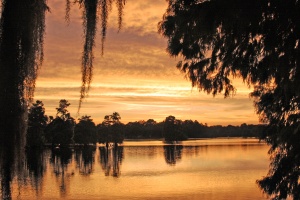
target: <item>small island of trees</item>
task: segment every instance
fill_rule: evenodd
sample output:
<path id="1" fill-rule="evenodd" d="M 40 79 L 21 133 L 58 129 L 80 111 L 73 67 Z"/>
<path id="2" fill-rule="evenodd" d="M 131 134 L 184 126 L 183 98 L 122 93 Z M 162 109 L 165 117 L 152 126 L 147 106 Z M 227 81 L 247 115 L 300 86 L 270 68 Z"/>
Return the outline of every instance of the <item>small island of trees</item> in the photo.
<path id="1" fill-rule="evenodd" d="M 55 118 L 52 116 L 49 117 L 45 115 L 45 110 L 43 102 L 39 100 L 32 104 L 28 112 L 28 120 L 27 143 L 27 147 L 43 147 L 45 144 L 53 147 L 61 146 L 80 145 L 94 145 L 97 143 L 103 143 L 107 148 L 110 144 L 116 146 L 122 143 L 124 139 L 156 139 L 163 140 L 167 142 L 186 140 L 192 138 L 205 138 L 228 137 L 254 137 L 258 138 L 263 136 L 265 125 L 248 125 L 244 123 L 239 126 L 234 126 L 230 125 L 226 126 L 208 126 L 195 120 L 182 120 L 178 119 L 174 116 L 167 116 L 163 122 L 157 122 L 152 119 L 136 121 L 125 124 L 121 122 L 121 116 L 117 111 L 109 115 L 105 115 L 102 123 L 95 124 L 91 116 L 85 115 L 79 118 L 77 123 L 67 109 L 70 104 L 66 99 L 61 99 L 59 104 Z"/>

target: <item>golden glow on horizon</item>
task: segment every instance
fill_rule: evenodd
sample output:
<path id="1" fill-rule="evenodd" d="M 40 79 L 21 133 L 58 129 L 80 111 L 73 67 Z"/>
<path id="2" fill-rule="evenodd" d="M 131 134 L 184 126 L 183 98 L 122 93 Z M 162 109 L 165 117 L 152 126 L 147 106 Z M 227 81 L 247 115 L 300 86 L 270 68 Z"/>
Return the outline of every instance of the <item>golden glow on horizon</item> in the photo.
<path id="1" fill-rule="evenodd" d="M 125 4 L 123 29 L 117 33 L 117 9 L 113 7 L 108 25 L 108 30 L 103 57 L 101 57 L 100 36 L 98 32 L 95 51 L 94 74 L 89 95 L 84 101 L 79 115 L 90 115 L 96 124 L 102 122 L 105 115 L 110 114 L 115 111 L 120 113 L 123 123 L 142 120 L 153 119 L 159 122 L 164 120 L 166 116 L 173 115 L 180 120 L 190 119 L 211 125 L 219 124 L 224 125 L 232 124 L 237 126 L 242 123 L 257 124 L 259 119 L 255 114 L 252 101 L 248 95 L 251 90 L 244 85 L 241 80 L 235 80 L 234 84 L 237 89 L 237 94 L 231 98 L 224 99 L 221 94 L 214 97 L 191 87 L 191 84 L 175 66 L 179 59 L 172 58 L 166 53 L 167 41 L 157 33 L 157 23 L 161 20 L 167 6 L 167 2 L 159 0 L 152 1 L 147 0 L 143 1 L 129 1 Z M 64 4 L 59 0 L 53 0 L 48 2 L 52 12 L 47 14 L 46 23 L 45 54 L 45 60 L 38 77 L 35 98 L 43 101 L 46 109 L 46 114 L 54 116 L 60 99 L 67 99 L 71 104 L 69 110 L 72 116 L 77 118 L 76 115 L 79 98 L 79 90 L 81 83 L 80 63 L 82 47 L 82 29 L 80 12 L 76 6 L 71 9 L 71 20 L 69 26 L 64 20 Z"/>

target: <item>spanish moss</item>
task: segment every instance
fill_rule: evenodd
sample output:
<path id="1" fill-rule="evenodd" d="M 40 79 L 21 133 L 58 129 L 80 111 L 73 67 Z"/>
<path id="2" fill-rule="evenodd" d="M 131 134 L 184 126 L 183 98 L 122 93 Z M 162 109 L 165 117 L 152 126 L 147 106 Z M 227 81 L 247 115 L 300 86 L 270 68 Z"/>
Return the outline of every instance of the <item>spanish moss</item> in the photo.
<path id="1" fill-rule="evenodd" d="M 0 73 L 2 77 L 0 79 L 0 92 L 6 95 L 1 95 L 0 100 L 1 111 L 9 113 L 9 116 L 1 117 L 0 121 L 3 126 L 1 130 L 2 131 L 6 132 L 8 124 L 14 122 L 13 118 L 26 110 L 27 103 L 33 98 L 36 78 L 37 78 L 37 72 L 43 61 L 43 49 L 45 26 L 45 12 L 48 8 L 45 0 L 36 1 L 26 0 L 3 0 L 2 5 L 0 27 Z"/>
<path id="2" fill-rule="evenodd" d="M 82 56 L 82 63 L 81 67 L 82 77 L 82 83 L 80 93 L 80 97 L 78 109 L 78 115 L 83 101 L 83 100 L 88 94 L 88 93 L 92 79 L 93 69 L 93 61 L 94 57 L 93 50 L 95 46 L 95 41 L 97 29 L 97 24 L 98 16 L 100 16 L 101 22 L 101 54 L 103 57 L 104 49 L 104 44 L 106 36 L 108 23 L 108 17 L 109 13 L 112 9 L 112 5 L 115 0 L 80 0 L 76 2 L 78 2 L 81 8 L 83 8 L 83 15 L 84 41 L 84 46 Z M 116 3 L 118 11 L 118 30 L 121 30 L 123 10 L 125 4 L 125 0 L 116 0 Z M 66 15 L 66 19 L 68 19 L 70 8 L 69 0 L 67 0 Z"/>
<path id="3" fill-rule="evenodd" d="M 124 6 L 126 2 L 126 0 L 119 0 L 115 3 L 117 3 L 118 13 L 118 27 L 119 31 L 121 30 L 122 26 L 123 10 Z"/>
<path id="4" fill-rule="evenodd" d="M 0 104 L 1 113 L 0 118 L 0 166 L 1 182 L 2 198 L 10 199 L 10 184 L 15 175 L 14 171 L 21 169 L 24 154 L 25 140 L 27 112 L 27 108 L 28 102 L 32 100 L 37 76 L 37 72 L 43 61 L 43 49 L 45 26 L 45 13 L 48 8 L 45 0 L 34 1 L 30 0 L 2 0 L 0 26 Z"/>
<path id="5" fill-rule="evenodd" d="M 70 23 L 70 8 L 71 7 L 70 3 L 71 5 L 70 0 L 66 0 L 66 10 L 65 19 L 68 24 Z"/>
<path id="6" fill-rule="evenodd" d="M 19 98 L 25 101 L 31 99 L 33 95 L 38 68 L 40 67 L 43 61 L 43 49 L 45 26 L 45 12 L 48 8 L 46 4 L 46 0 L 41 1 L 19 0 L 7 1 L 9 0 L 3 0 L 2 9 L 2 13 L 0 25 L 1 32 L 0 39 L 0 43 L 1 53 L 0 58 L 1 70 L 9 71 L 13 71 L 18 74 L 13 80 L 19 90 Z M 18 26 L 18 30 L 14 28 Z M 10 65 L 6 65 L 6 63 L 10 63 Z M 9 87 L 3 85 L 2 87 Z M 17 13 L 13 10 L 17 10 Z M 8 51 L 7 49 L 11 50 L 13 51 Z"/>
<path id="7" fill-rule="evenodd" d="M 81 107 L 81 105 L 82 101 L 87 94 L 89 90 L 91 81 L 92 79 L 93 61 L 94 57 L 93 53 L 93 49 L 95 45 L 95 41 L 97 18 L 97 7 L 98 1 L 96 0 L 86 0 L 82 2 L 84 11 L 83 12 L 83 23 L 85 40 L 84 43 L 84 48 L 82 58 L 82 64 L 81 68 L 82 76 L 82 84 L 80 94 L 80 99 L 79 103 L 78 112 L 78 114 Z"/>
<path id="8" fill-rule="evenodd" d="M 107 27 L 108 23 L 108 13 L 111 7 L 112 0 L 100 0 L 100 12 L 101 18 L 101 53 L 103 57 L 104 49 L 104 43 L 106 36 Z"/>

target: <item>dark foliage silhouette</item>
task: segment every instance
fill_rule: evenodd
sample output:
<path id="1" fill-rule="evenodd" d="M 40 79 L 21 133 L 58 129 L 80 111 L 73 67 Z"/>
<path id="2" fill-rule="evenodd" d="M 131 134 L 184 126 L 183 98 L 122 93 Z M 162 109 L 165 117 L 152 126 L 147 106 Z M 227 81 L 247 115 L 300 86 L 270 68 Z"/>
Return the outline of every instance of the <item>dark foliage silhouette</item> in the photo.
<path id="1" fill-rule="evenodd" d="M 96 127 L 90 116 L 84 115 L 86 116 L 82 116 L 79 120 L 79 124 L 78 122 L 75 126 L 74 135 L 74 142 L 78 144 L 82 144 L 86 145 L 91 144 L 96 144 L 97 142 L 97 132 Z"/>
<path id="2" fill-rule="evenodd" d="M 10 191 L 9 186 L 16 173 L 17 169 L 22 169 L 22 161 L 25 156 L 24 151 L 26 134 L 27 102 L 32 98 L 38 69 L 42 63 L 43 59 L 43 38 L 45 30 L 45 13 L 48 8 L 44 0 L 32 2 L 31 0 L 1 0 L 1 7 L 0 30 L 0 109 L 1 113 L 0 118 L 0 166 L 2 186 L 3 192 L 1 197 L 10 199 Z"/>
<path id="3" fill-rule="evenodd" d="M 267 176 L 258 182 L 261 188 L 275 199 L 282 199 L 290 195 L 295 199 L 299 199 L 300 192 L 299 180 L 300 152 L 298 143 L 300 132 L 299 98 L 300 90 L 299 44 L 300 32 L 299 23 L 300 3 L 296 0 L 283 1 L 255 0 L 246 1 L 240 0 L 231 0 L 227 1 L 217 0 L 208 1 L 196 0 L 170 0 L 169 5 L 163 19 L 159 24 L 159 32 L 168 38 L 168 46 L 167 50 L 171 56 L 181 56 L 177 66 L 198 89 L 214 95 L 221 93 L 226 97 L 236 92 L 230 78 L 239 77 L 248 85 L 252 85 L 254 90 L 251 94 L 254 99 L 256 110 L 262 122 L 268 123 L 269 127 L 264 138 L 271 145 L 270 154 L 272 159 L 270 170 Z"/>
<path id="4" fill-rule="evenodd" d="M 45 114 L 45 110 L 44 105 L 41 101 L 37 100 L 36 103 L 33 103 L 28 112 L 28 126 L 26 138 L 27 144 L 25 144 L 29 147 L 41 147 L 44 145 L 45 141 L 45 137 L 44 130 L 46 127 L 48 122 L 48 118 Z"/>
<path id="5" fill-rule="evenodd" d="M 27 104 L 33 98 L 38 69 L 41 67 L 44 56 L 43 47 L 44 43 L 45 23 L 45 15 L 46 11 L 51 9 L 47 6 L 47 1 L 43 0 L 39 1 L 23 0 L 3 0 L 1 6 L 0 35 L 0 94 L 0 111 L 7 114 L 0 116 L 0 136 L 6 137 L 13 128 L 15 136 L 19 138 L 25 138 L 25 134 L 24 129 L 27 112 Z M 81 66 L 82 76 L 82 85 L 80 93 L 79 110 L 81 106 L 82 101 L 86 96 L 90 87 L 93 72 L 93 49 L 95 45 L 96 29 L 98 16 L 101 16 L 101 29 L 102 51 L 108 25 L 107 23 L 108 15 L 114 1 L 118 9 L 118 19 L 119 29 L 121 28 L 123 11 L 125 0 L 75 0 L 73 4 L 78 4 L 82 10 L 83 14 L 84 43 Z M 70 24 L 70 18 L 71 0 L 66 0 L 66 21 Z"/>
<path id="6" fill-rule="evenodd" d="M 121 117 L 119 113 L 117 112 L 112 112 L 114 113 L 110 115 L 106 115 L 103 122 L 97 126 L 98 130 L 98 138 L 99 143 L 105 143 L 107 147 L 109 143 L 114 143 L 116 147 L 118 143 L 122 143 L 124 139 L 123 130 L 123 125 L 120 121 Z"/>
<path id="7" fill-rule="evenodd" d="M 45 130 L 46 134 L 45 134 L 47 142 L 51 143 L 53 147 L 54 145 L 67 146 L 73 143 L 75 121 L 71 116 L 67 109 L 67 108 L 70 104 L 67 100 L 63 99 L 59 101 L 59 107 L 55 109 L 57 110 L 56 118 L 52 120 L 46 128 Z"/>
<path id="8" fill-rule="evenodd" d="M 181 120 L 177 120 L 174 116 L 167 116 L 164 122 L 163 131 L 164 139 L 167 141 L 179 141 L 186 140 L 187 138 L 187 137 L 184 132 L 183 132 L 181 128 L 182 122 Z"/>

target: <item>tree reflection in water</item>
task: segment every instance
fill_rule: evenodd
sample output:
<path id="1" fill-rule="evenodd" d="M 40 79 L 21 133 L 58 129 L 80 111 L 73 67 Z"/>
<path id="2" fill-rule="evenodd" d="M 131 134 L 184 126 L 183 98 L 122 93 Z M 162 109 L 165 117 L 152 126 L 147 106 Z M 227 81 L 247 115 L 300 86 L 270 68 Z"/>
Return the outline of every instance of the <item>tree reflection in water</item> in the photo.
<path id="1" fill-rule="evenodd" d="M 164 155 L 166 163 L 170 165 L 175 165 L 177 161 L 181 160 L 182 155 L 182 151 L 183 147 L 182 145 L 164 145 Z"/>
<path id="2" fill-rule="evenodd" d="M 111 147 L 99 147 L 100 155 L 100 163 L 103 170 L 105 172 L 105 176 L 109 176 L 118 177 L 120 174 L 120 165 L 122 164 L 123 154 L 123 147 L 121 146 L 116 146 L 118 145 Z"/>
<path id="3" fill-rule="evenodd" d="M 11 142 L 7 142 L 9 143 L 6 145 L 0 145 L 0 170 L 1 178 L 0 176 L 1 184 L 1 198 L 4 199 L 12 199 L 11 194 L 11 187 L 12 181 L 15 176 L 18 177 L 18 180 L 21 181 L 25 178 L 24 161 L 25 159 L 24 150 L 23 148 L 21 152 L 20 149 L 15 147 Z"/>
<path id="4" fill-rule="evenodd" d="M 25 137 L 26 124 L 24 123 L 26 116 L 24 110 L 20 110 L 19 112 L 11 112 L 9 116 L 7 116 L 4 114 L 1 115 L 0 126 L 0 164 L 1 198 L 4 199 L 11 199 L 11 187 L 12 181 L 15 176 L 18 176 L 18 180 L 22 180 L 25 176 L 24 164 L 25 156 L 25 150 L 24 152 L 25 144 Z"/>
<path id="5" fill-rule="evenodd" d="M 1 146 L 1 156 L 0 154 L 1 160 L 1 193 L 2 199 L 11 199 L 11 187 L 10 185 L 13 177 L 14 171 L 14 153 L 12 148 L 4 148 L 4 146 Z"/>
<path id="6" fill-rule="evenodd" d="M 26 155 L 26 169 L 28 170 L 29 174 L 29 179 L 32 186 L 35 190 L 38 194 L 40 192 L 42 188 L 41 188 L 43 176 L 46 171 L 46 166 L 45 153 L 42 149 L 28 148 L 25 153 Z"/>
<path id="7" fill-rule="evenodd" d="M 62 197 L 68 196 L 67 195 L 66 191 L 67 192 L 66 188 L 67 188 L 66 180 L 66 176 L 73 175 L 74 173 L 68 174 L 66 173 L 67 171 L 68 164 L 71 162 L 72 158 L 72 150 L 69 148 L 56 148 L 52 150 L 52 154 L 50 160 L 50 162 L 53 168 L 53 171 L 56 176 L 58 181 L 60 180 L 57 178 L 61 177 L 60 184 L 60 193 Z"/>
<path id="8" fill-rule="evenodd" d="M 77 165 L 79 169 L 80 174 L 84 175 L 88 175 L 92 173 L 93 171 L 94 159 L 96 147 L 94 146 L 84 146 L 84 147 L 76 149 L 75 152 L 75 158 Z"/>

